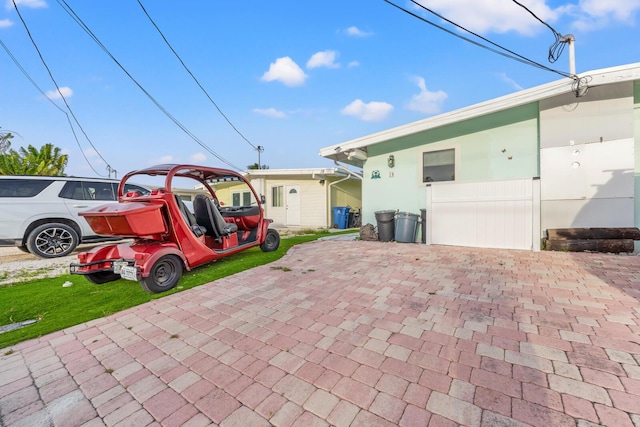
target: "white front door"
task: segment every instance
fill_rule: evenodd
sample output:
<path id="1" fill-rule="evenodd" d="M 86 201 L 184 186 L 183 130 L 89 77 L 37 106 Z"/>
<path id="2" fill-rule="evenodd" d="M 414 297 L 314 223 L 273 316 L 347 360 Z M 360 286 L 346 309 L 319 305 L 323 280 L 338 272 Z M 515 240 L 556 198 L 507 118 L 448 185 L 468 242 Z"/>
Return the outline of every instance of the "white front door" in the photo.
<path id="1" fill-rule="evenodd" d="M 300 199 L 300 186 L 285 186 L 286 220 L 286 225 L 291 226 L 300 225 L 301 212 Z"/>

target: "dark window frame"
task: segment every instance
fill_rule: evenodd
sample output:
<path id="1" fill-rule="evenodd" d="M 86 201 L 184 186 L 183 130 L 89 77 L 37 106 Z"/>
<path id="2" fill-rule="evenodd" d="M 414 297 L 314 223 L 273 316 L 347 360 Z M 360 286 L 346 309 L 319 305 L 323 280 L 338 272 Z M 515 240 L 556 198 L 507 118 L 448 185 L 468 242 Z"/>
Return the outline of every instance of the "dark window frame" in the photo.
<path id="1" fill-rule="evenodd" d="M 421 166 L 422 168 L 422 183 L 438 182 L 455 181 L 456 167 L 456 148 L 446 148 L 446 149 L 427 151 L 422 152 Z M 435 158 L 427 159 L 430 156 Z M 451 156 L 451 160 L 447 158 Z"/>
<path id="2" fill-rule="evenodd" d="M 284 207 L 284 188 L 283 184 L 278 186 L 273 186 L 272 189 L 272 195 L 271 206 L 274 207 Z"/>

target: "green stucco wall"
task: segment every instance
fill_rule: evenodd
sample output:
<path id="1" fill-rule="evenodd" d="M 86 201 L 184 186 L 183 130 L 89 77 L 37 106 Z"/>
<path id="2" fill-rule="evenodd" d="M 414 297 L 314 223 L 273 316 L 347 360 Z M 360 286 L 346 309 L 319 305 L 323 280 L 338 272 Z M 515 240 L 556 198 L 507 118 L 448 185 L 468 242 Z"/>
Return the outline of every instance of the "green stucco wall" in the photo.
<path id="1" fill-rule="evenodd" d="M 455 147 L 457 155 L 456 181 L 479 181 L 539 177 L 538 103 L 527 105 L 406 136 L 368 147 L 368 159 L 364 165 L 363 196 L 363 223 L 369 222 L 375 224 L 375 211 L 390 209 L 418 213 L 426 204 L 426 191 L 421 179 L 422 152 Z M 388 157 L 394 155 L 395 167 L 388 167 Z M 377 170 L 380 178 L 372 178 Z"/>

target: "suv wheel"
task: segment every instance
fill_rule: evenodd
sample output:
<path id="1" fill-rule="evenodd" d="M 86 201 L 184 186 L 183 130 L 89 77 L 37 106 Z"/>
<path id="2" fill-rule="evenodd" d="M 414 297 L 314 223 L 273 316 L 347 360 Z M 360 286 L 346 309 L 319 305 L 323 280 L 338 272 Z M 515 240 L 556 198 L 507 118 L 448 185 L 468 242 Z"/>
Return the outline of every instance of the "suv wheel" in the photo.
<path id="1" fill-rule="evenodd" d="M 27 249 L 33 254 L 45 258 L 50 258 L 66 256 L 74 250 L 79 242 L 79 238 L 77 232 L 71 227 L 65 224 L 59 223 L 48 223 L 36 227 L 28 236 L 26 243 Z"/>

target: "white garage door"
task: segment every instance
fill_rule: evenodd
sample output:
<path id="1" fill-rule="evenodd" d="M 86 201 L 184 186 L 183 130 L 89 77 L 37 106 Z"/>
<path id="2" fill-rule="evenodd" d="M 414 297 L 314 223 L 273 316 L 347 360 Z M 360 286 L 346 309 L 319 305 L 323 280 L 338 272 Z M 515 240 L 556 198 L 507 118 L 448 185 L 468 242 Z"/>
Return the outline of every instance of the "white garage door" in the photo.
<path id="1" fill-rule="evenodd" d="M 493 248 L 540 250 L 540 179 L 519 179 L 514 180 L 479 182 L 442 182 L 430 184 L 427 188 L 427 243 L 445 245 Z"/>

